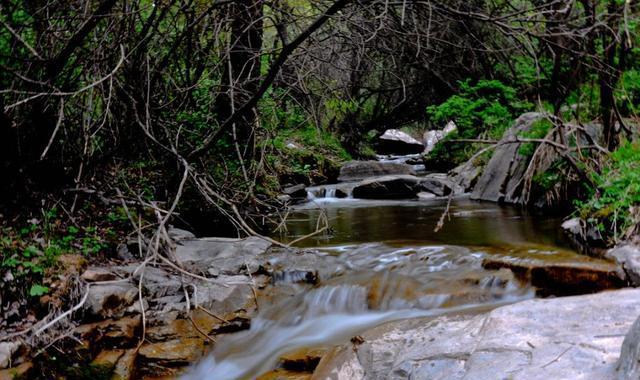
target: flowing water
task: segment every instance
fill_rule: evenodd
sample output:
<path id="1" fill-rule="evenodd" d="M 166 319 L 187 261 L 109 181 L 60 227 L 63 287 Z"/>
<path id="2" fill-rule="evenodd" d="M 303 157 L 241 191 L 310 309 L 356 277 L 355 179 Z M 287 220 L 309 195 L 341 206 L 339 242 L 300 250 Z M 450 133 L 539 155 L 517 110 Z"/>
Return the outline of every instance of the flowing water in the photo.
<path id="1" fill-rule="evenodd" d="M 325 191 L 322 197 L 313 196 L 311 201 L 294 211 L 287 222 L 287 231 L 276 236 L 283 240 L 292 240 L 308 234 L 317 228 L 319 219 L 328 221 L 330 228 L 324 233 L 300 242 L 299 247 L 311 248 L 317 264 L 319 283 L 314 286 L 294 284 L 288 295 L 275 301 L 252 320 L 250 330 L 230 335 L 217 344 L 213 354 L 195 367 L 185 379 L 237 379 L 252 378 L 275 367 L 281 355 L 299 349 L 340 344 L 370 328 L 386 322 L 407 318 L 433 317 L 447 313 L 477 312 L 535 296 L 535 290 L 528 284 L 515 279 L 509 270 L 484 270 L 482 264 L 483 259 L 496 255 L 516 260 L 547 260 L 551 262 L 587 261 L 591 260 L 573 252 L 562 238 L 558 218 L 529 215 L 516 208 L 475 202 L 462 198 L 451 203 L 445 225 L 438 233 L 434 229 L 446 207 L 446 200 L 418 201 L 369 201 L 333 198 L 335 191 Z M 282 257 L 282 261 L 296 265 L 292 257 Z"/>

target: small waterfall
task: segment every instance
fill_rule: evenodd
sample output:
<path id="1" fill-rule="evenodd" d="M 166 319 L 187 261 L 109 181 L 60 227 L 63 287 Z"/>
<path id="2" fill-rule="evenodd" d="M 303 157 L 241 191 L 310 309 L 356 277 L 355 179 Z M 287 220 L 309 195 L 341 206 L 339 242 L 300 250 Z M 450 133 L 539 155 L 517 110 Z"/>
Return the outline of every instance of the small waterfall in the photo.
<path id="1" fill-rule="evenodd" d="M 415 294 L 416 285 L 404 277 L 385 272 L 374 276 L 353 274 L 347 278 L 337 278 L 320 287 L 275 304 L 261 312 L 259 316 L 252 320 L 250 329 L 222 338 L 210 356 L 204 359 L 183 376 L 182 380 L 251 379 L 274 368 L 283 354 L 303 348 L 341 344 L 369 329 L 388 322 L 411 318 L 439 316 L 445 313 L 471 310 L 481 305 L 492 304 L 496 306 L 507 303 L 500 296 L 488 302 L 445 305 L 450 302 L 450 296 L 445 294 Z M 493 279 L 482 285 L 492 287 L 498 285 Z"/>
<path id="2" fill-rule="evenodd" d="M 339 344 L 358 334 L 383 323 L 396 320 L 423 316 L 434 315 L 434 311 L 421 310 L 408 308 L 396 310 L 384 309 L 372 309 L 370 305 L 371 290 L 367 286 L 350 284 L 341 284 L 320 287 L 269 308 L 252 321 L 250 330 L 235 334 L 218 343 L 212 355 L 201 362 L 182 378 L 183 380 L 224 379 L 245 379 L 252 378 L 273 368 L 282 355 L 300 348 L 324 345 Z M 391 282 L 387 285 L 392 289 L 398 286 Z M 442 302 L 437 302 L 431 306 L 439 307 Z M 394 302 L 388 302 L 384 305 L 392 306 Z"/>
<path id="3" fill-rule="evenodd" d="M 331 185 L 327 185 L 308 187 L 307 190 L 307 198 L 309 201 L 320 202 L 333 202 L 338 200 L 349 199 L 353 198 L 351 194 L 352 192 L 353 184 L 333 184 Z"/>

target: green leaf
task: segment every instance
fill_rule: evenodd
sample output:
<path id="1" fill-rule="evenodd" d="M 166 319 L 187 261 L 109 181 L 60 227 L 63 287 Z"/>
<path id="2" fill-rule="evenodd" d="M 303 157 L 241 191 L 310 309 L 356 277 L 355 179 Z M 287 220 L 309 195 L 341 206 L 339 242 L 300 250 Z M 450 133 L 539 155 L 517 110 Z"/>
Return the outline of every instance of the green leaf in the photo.
<path id="1" fill-rule="evenodd" d="M 48 293 L 49 292 L 49 288 L 45 286 L 38 284 L 34 284 L 31 288 L 29 292 L 30 296 L 37 297 L 37 296 L 41 296 Z"/>

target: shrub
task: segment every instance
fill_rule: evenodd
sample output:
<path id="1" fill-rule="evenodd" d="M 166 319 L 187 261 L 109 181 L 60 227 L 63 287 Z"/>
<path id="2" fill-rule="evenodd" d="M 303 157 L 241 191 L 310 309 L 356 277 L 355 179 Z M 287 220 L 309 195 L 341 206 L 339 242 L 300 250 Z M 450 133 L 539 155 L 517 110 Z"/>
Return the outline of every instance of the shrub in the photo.
<path id="1" fill-rule="evenodd" d="M 639 221 L 632 209 L 640 204 L 640 142 L 624 142 L 616 151 L 612 152 L 605 162 L 603 168 L 600 173 L 592 173 L 591 178 L 596 187 L 590 190 L 590 198 L 583 202 L 576 202 L 581 217 L 600 228 L 602 232 L 612 231 L 614 239 L 620 236 L 624 236 L 631 230 L 635 229 Z"/>
<path id="2" fill-rule="evenodd" d="M 450 121 L 454 121 L 458 127 L 457 131 L 447 136 L 447 140 L 460 139 L 472 139 L 480 137 L 499 139 L 517 116 L 533 107 L 531 103 L 520 101 L 517 97 L 517 90 L 497 80 L 480 80 L 475 85 L 471 85 L 470 79 L 460 83 L 460 93 L 452 96 L 440 105 L 427 107 L 427 112 L 430 122 L 436 125 L 443 125 Z M 437 165 L 455 166 L 467 160 L 479 147 L 466 143 L 446 143 L 437 145 L 427 159 Z"/>

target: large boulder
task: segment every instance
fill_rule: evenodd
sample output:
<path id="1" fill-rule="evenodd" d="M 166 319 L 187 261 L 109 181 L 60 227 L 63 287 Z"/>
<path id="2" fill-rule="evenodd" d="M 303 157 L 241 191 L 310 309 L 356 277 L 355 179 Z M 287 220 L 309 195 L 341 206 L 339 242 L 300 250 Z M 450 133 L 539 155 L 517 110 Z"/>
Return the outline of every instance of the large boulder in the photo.
<path id="1" fill-rule="evenodd" d="M 640 289 L 626 289 L 590 295 L 526 301 L 498 308 L 486 314 L 476 315 L 445 316 L 435 319 L 416 319 L 390 323 L 362 334 L 358 341 L 337 349 L 323 357 L 314 374 L 313 379 L 473 379 L 477 380 L 510 379 L 571 379 L 594 380 L 615 378 L 616 363 L 624 335 L 640 312 Z M 631 359 L 625 362 L 637 365 L 637 347 L 627 350 Z M 618 368 L 632 368 L 618 364 Z"/>
<path id="2" fill-rule="evenodd" d="M 389 175 L 416 175 L 416 173 L 412 166 L 402 163 L 373 161 L 351 161 L 342 166 L 340 170 L 340 174 L 338 180 L 342 182 L 359 181 L 368 178 Z"/>
<path id="3" fill-rule="evenodd" d="M 424 154 L 431 152 L 435 148 L 436 144 L 449 134 L 457 130 L 457 126 L 453 121 L 449 121 L 443 130 L 432 130 L 426 131 L 423 135 Z"/>
<path id="4" fill-rule="evenodd" d="M 621 380 L 635 380 L 640 379 L 640 317 L 633 324 L 626 335 L 622 344 L 620 356 L 617 363 L 616 370 L 616 379 Z"/>
<path id="5" fill-rule="evenodd" d="M 420 190 L 419 186 L 421 179 L 415 176 L 407 175 L 391 175 L 368 179 L 361 182 L 354 188 L 352 194 L 354 198 L 371 199 L 402 199 L 415 198 Z"/>
<path id="6" fill-rule="evenodd" d="M 529 158 L 524 156 L 519 153 L 520 143 L 515 142 L 518 135 L 529 130 L 535 122 L 541 120 L 546 116 L 542 113 L 531 112 L 523 114 L 515 121 L 514 126 L 506 131 L 495 150 L 481 177 L 479 179 L 471 195 L 471 199 L 510 203 L 521 203 L 521 190 L 523 183 L 523 177 L 527 169 Z"/>
<path id="7" fill-rule="evenodd" d="M 607 256 L 615 260 L 619 267 L 621 274 L 634 286 L 640 286 L 640 247 L 629 244 L 625 244 L 616 247 L 607 252 Z"/>
<path id="8" fill-rule="evenodd" d="M 388 129 L 379 137 L 378 148 L 378 152 L 382 154 L 391 154 L 404 155 L 421 153 L 424 149 L 424 145 L 422 143 L 406 133 L 396 129 Z"/>

